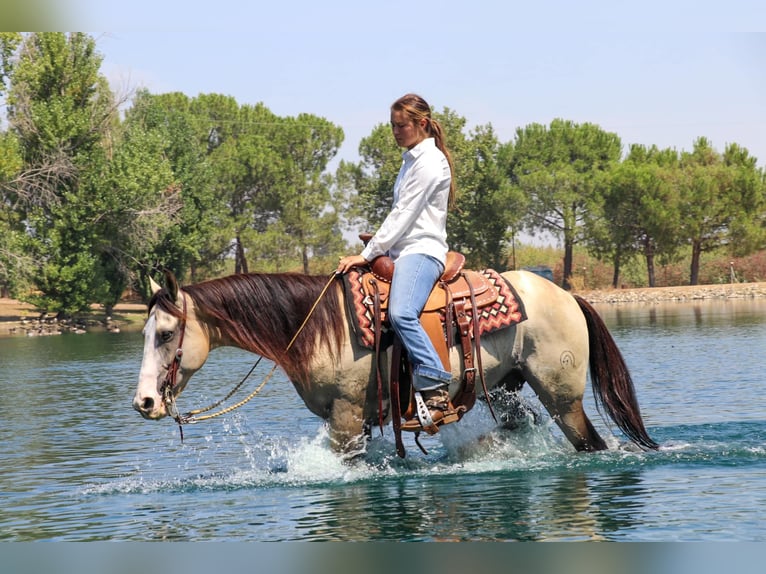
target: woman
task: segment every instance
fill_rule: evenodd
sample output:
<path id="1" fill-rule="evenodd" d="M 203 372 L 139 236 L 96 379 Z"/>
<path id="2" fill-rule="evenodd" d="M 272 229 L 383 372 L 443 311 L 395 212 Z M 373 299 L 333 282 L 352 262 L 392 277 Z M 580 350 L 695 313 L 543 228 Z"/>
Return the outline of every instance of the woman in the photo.
<path id="1" fill-rule="evenodd" d="M 403 154 L 403 162 L 394 186 L 392 209 L 378 230 L 360 254 L 341 258 L 336 271 L 343 274 L 353 267 L 366 265 L 380 255 L 388 254 L 395 263 L 388 304 L 388 317 L 392 327 L 401 340 L 412 366 L 413 385 L 415 392 L 417 419 L 405 422 L 402 430 L 436 432 L 439 426 L 458 420 L 457 412 L 450 405 L 448 389 L 452 374 L 444 370 L 439 356 L 421 325 L 419 318 L 431 291 L 444 269 L 448 248 L 446 240 L 446 224 L 448 207 L 454 206 L 455 194 L 451 157 L 445 145 L 441 125 L 432 118 L 430 106 L 421 96 L 407 93 L 392 104 L 390 115 L 392 132 L 397 144 L 407 150 Z"/>

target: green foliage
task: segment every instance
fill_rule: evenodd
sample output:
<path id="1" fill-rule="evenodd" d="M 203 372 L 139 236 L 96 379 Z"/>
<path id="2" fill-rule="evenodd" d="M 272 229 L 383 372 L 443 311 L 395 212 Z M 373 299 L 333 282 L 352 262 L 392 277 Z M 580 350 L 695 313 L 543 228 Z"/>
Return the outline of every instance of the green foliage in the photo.
<path id="1" fill-rule="evenodd" d="M 22 35 L 18 32 L 0 32 L 0 96 L 6 90 L 8 81 L 13 69 L 13 57 L 18 47 L 22 40 Z"/>
<path id="2" fill-rule="evenodd" d="M 214 184 L 214 173 L 211 165 L 208 139 L 209 133 L 195 111 L 194 101 L 179 93 L 153 96 L 141 91 L 125 121 L 126 143 L 136 151 L 136 160 L 130 169 L 123 169 L 121 177 L 125 177 L 133 171 L 137 174 L 152 175 L 154 180 L 142 180 L 138 188 L 140 193 L 147 196 L 142 204 L 148 203 L 144 210 L 144 224 L 140 231 L 131 235 L 145 237 L 148 243 L 132 258 L 147 273 L 155 267 L 165 267 L 173 270 L 182 278 L 189 270 L 192 282 L 219 267 L 231 241 L 226 218 L 227 205 Z M 151 142 L 141 143 L 145 138 L 151 138 Z"/>
<path id="3" fill-rule="evenodd" d="M 346 215 L 349 228 L 356 228 L 372 233 L 380 226 L 390 211 L 393 200 L 393 190 L 395 181 L 402 162 L 402 153 L 393 139 L 390 126 L 386 124 L 378 124 L 367 137 L 362 139 L 359 145 L 359 154 L 362 160 L 356 164 L 341 161 L 336 174 L 337 185 L 346 201 Z"/>
<path id="4" fill-rule="evenodd" d="M 746 151 L 733 144 L 728 147 L 724 156 L 717 153 L 706 138 L 699 138 L 694 144 L 693 151 L 681 155 L 681 175 L 679 183 L 683 215 L 680 232 L 692 247 L 690 278 L 690 285 L 696 285 L 699 281 L 700 257 L 702 253 L 715 249 L 733 239 L 740 239 L 740 253 L 747 252 L 747 248 L 763 243 L 763 215 L 766 204 L 764 197 L 763 177 Z"/>
<path id="5" fill-rule="evenodd" d="M 13 191 L 21 219 L 28 231 L 25 243 L 28 250 L 39 262 L 33 281 L 43 293 L 29 298 L 42 308 L 68 314 L 86 309 L 94 292 L 99 290 L 99 258 L 94 252 L 94 224 L 98 206 L 92 202 L 92 189 L 79 183 L 88 177 L 89 170 L 99 170 L 103 164 L 104 150 L 100 143 L 111 126 L 115 111 L 113 99 L 98 71 L 101 61 L 93 40 L 84 34 L 40 33 L 26 36 L 13 69 L 8 97 L 9 123 L 18 140 L 25 169 L 42 174 L 42 178 L 23 178 Z"/>
<path id="6" fill-rule="evenodd" d="M 301 260 L 304 274 L 309 272 L 309 259 L 316 253 L 341 248 L 338 217 L 334 212 L 324 212 L 331 201 L 330 189 L 331 181 L 322 176 L 329 162 L 336 154 L 343 140 L 343 130 L 325 119 L 308 114 L 301 114 L 296 118 L 284 118 L 281 123 L 278 142 L 283 149 L 284 178 L 279 199 L 279 219 L 286 237 L 292 238 Z"/>
<path id="7" fill-rule="evenodd" d="M 526 197 L 518 187 L 512 186 L 507 176 L 510 158 L 509 154 L 510 148 L 501 144 L 497 138 L 491 125 L 479 126 L 471 131 L 468 138 L 464 137 L 453 153 L 457 172 L 458 194 L 457 210 L 449 214 L 448 223 L 449 240 L 453 249 L 463 252 L 469 265 L 476 268 L 489 267 L 502 270 L 510 247 L 513 230 L 521 228 L 521 221 L 526 209 Z"/>
<path id="8" fill-rule="evenodd" d="M 638 254 L 643 255 L 646 260 L 649 285 L 654 285 L 654 257 L 672 260 L 681 244 L 678 233 L 681 215 L 680 201 L 674 179 L 677 172 L 678 158 L 674 151 L 634 145 L 625 161 L 612 167 L 599 181 L 600 209 L 590 213 L 587 229 L 589 250 L 594 254 L 613 263 L 613 286 L 617 286 L 620 281 L 621 267 Z"/>
<path id="9" fill-rule="evenodd" d="M 621 144 L 618 135 L 604 131 L 594 124 L 576 124 L 556 118 L 549 127 L 534 123 L 517 131 L 510 164 L 509 174 L 513 183 L 529 198 L 526 226 L 529 231 L 541 229 L 563 239 L 565 253 L 563 286 L 568 289 L 568 278 L 572 271 L 572 248 L 586 236 L 585 224 L 592 212 L 598 210 L 601 200 L 598 192 L 601 175 L 613 167 L 620 158 Z"/>

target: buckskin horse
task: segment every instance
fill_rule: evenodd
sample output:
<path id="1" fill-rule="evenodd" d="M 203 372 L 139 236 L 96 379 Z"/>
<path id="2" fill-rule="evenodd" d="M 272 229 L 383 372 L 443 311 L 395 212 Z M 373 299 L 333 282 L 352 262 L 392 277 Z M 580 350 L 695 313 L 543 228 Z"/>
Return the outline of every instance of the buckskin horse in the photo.
<path id="1" fill-rule="evenodd" d="M 391 422 L 390 401 L 372 398 L 377 379 L 389 380 L 389 361 L 376 359 L 375 350 L 361 342 L 342 281 L 321 276 L 292 273 L 238 274 L 180 287 L 172 273 L 166 272 L 165 288 L 151 280 L 153 292 L 144 329 L 144 351 L 133 407 L 147 420 L 170 416 L 183 423 L 174 401 L 186 387 L 193 374 L 202 367 L 212 349 L 229 345 L 255 353 L 281 367 L 310 411 L 327 422 L 332 449 L 350 456 L 363 451 L 372 426 L 379 417 L 381 425 Z M 502 389 L 518 391 L 526 381 L 567 438 L 578 451 L 601 451 L 608 447 L 583 410 L 583 396 L 589 371 L 596 403 L 631 441 L 645 450 L 659 447 L 645 430 L 631 376 L 617 345 L 596 310 L 583 299 L 564 290 L 548 280 L 528 271 L 509 271 L 498 275 L 523 305 L 524 320 L 483 334 L 476 352 L 485 390 Z M 457 341 L 448 350 L 453 377 L 450 392 L 453 396 L 459 392 L 463 373 L 463 352 Z"/>

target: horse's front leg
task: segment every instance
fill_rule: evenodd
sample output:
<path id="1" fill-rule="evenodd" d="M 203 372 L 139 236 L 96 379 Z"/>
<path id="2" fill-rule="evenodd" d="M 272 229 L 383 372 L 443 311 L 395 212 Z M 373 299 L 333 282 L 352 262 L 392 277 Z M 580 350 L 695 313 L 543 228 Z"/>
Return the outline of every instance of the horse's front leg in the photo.
<path id="1" fill-rule="evenodd" d="M 363 407 L 340 397 L 334 401 L 330 416 L 328 420 L 331 445 L 334 451 L 342 455 L 346 458 L 352 458 L 365 453 L 368 436 L 364 431 L 364 424 Z"/>

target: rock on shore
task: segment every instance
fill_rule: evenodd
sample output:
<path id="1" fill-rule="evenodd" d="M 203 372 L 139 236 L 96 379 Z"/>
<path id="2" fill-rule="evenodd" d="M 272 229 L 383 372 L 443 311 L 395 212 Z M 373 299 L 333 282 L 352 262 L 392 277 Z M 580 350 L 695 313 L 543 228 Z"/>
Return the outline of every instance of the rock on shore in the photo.
<path id="1" fill-rule="evenodd" d="M 741 283 L 710 285 L 684 286 L 626 289 L 614 289 L 576 292 L 580 296 L 591 303 L 633 303 L 684 302 L 699 300 L 726 299 L 746 299 L 766 297 L 766 281 L 756 283 Z"/>

